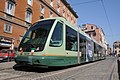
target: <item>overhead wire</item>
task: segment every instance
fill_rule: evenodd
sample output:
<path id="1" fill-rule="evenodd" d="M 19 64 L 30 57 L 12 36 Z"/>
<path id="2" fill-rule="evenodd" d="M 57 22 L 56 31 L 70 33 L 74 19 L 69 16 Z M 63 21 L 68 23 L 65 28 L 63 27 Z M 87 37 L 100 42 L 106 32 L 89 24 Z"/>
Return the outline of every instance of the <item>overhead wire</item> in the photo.
<path id="1" fill-rule="evenodd" d="M 113 33 L 109 19 L 107 13 L 103 0 L 93 0 L 91 1 L 82 2 L 80 3 L 72 4 L 72 6 L 77 6 L 81 4 L 91 3 L 100 1 L 102 5 L 106 18 L 108 23 L 108 28 L 109 26 L 112 37 L 112 40 L 114 36 Z"/>
<path id="2" fill-rule="evenodd" d="M 73 6 L 79 6 L 81 4 L 91 3 L 101 1 L 99 0 L 90 0 L 92 1 L 88 1 L 79 3 L 71 4 Z M 80 17 L 79 20 L 83 23 L 85 23 L 85 21 L 83 21 Z"/>
<path id="3" fill-rule="evenodd" d="M 104 10 L 107 21 L 111 31 L 112 32 L 111 24 L 110 23 L 106 10 L 104 5 L 103 0 L 101 0 L 102 5 Z"/>
<path id="4" fill-rule="evenodd" d="M 109 29 L 110 27 L 111 35 L 113 36 L 111 36 L 113 40 L 114 38 L 114 37 L 111 26 L 107 13 L 103 0 L 100 0 L 102 4 L 105 14 L 108 24 Z"/>
<path id="5" fill-rule="evenodd" d="M 76 6 L 82 4 L 91 3 L 100 1 L 102 0 L 94 0 L 90 1 L 82 2 L 80 3 L 72 4 L 72 6 Z"/>

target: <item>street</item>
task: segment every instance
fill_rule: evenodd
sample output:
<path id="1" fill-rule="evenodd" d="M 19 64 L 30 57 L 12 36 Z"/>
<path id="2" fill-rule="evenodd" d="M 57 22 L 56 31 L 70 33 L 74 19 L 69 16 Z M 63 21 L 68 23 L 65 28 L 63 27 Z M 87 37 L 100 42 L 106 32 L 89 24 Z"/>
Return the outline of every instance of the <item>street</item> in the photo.
<path id="1" fill-rule="evenodd" d="M 103 60 L 87 64 L 86 64 L 72 67 L 52 69 L 35 68 L 31 68 L 25 67 L 15 68 L 15 62 L 11 62 L 12 65 L 8 64 L 10 65 L 5 64 L 9 66 L 8 69 L 6 66 L 6 69 L 0 69 L 0 76 L 0 80 L 119 80 L 118 77 L 117 61 L 115 57 L 108 57 L 104 60 Z M 1 68 L 1 62 L 0 64 L 0 68 Z M 11 67 L 14 66 L 13 68 L 9 68 Z M 4 67 L 5 65 L 4 63 Z"/>
<path id="2" fill-rule="evenodd" d="M 117 62 L 118 66 L 118 70 L 119 80 L 120 80 L 120 58 L 119 56 Z"/>

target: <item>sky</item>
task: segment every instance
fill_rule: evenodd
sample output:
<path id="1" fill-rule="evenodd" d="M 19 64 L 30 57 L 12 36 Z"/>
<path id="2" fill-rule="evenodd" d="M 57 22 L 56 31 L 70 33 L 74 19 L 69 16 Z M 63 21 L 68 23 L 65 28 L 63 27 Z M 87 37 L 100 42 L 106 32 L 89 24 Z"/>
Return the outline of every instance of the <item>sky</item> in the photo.
<path id="1" fill-rule="evenodd" d="M 83 26 L 82 25 L 82 24 L 91 23 L 89 24 L 94 24 L 103 29 L 103 30 L 105 34 L 106 39 L 108 44 L 110 44 L 111 48 L 113 46 L 113 42 L 118 41 L 116 40 L 120 40 L 120 0 L 67 0 L 67 1 L 71 6 L 75 12 L 76 12 L 79 17 L 77 20 L 77 25 Z"/>

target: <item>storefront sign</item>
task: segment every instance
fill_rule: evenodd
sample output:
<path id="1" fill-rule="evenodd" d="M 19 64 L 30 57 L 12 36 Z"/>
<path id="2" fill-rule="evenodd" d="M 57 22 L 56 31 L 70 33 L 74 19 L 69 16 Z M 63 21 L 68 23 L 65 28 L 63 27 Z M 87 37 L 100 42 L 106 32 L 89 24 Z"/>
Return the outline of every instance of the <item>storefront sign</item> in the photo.
<path id="1" fill-rule="evenodd" d="M 0 46 L 3 46 L 10 47 L 12 43 L 12 38 L 1 36 L 0 37 Z"/>
<path id="2" fill-rule="evenodd" d="M 6 46 L 10 47 L 11 45 L 12 44 L 4 43 L 0 43 L 0 46 Z"/>

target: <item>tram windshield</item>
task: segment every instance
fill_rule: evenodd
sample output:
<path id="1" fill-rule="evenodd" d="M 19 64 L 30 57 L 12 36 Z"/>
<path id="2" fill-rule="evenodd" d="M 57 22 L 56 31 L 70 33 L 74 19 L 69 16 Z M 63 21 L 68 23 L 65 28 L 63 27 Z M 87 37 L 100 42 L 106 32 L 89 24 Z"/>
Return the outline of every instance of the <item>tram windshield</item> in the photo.
<path id="1" fill-rule="evenodd" d="M 44 48 L 48 35 L 53 24 L 55 20 L 53 19 L 51 20 L 46 20 L 35 23 L 26 33 L 23 38 L 20 44 L 18 49 L 19 51 L 22 50 L 28 52 L 32 51 L 30 50 L 34 48 L 34 49 L 37 53 L 37 51 L 42 51 Z"/>

